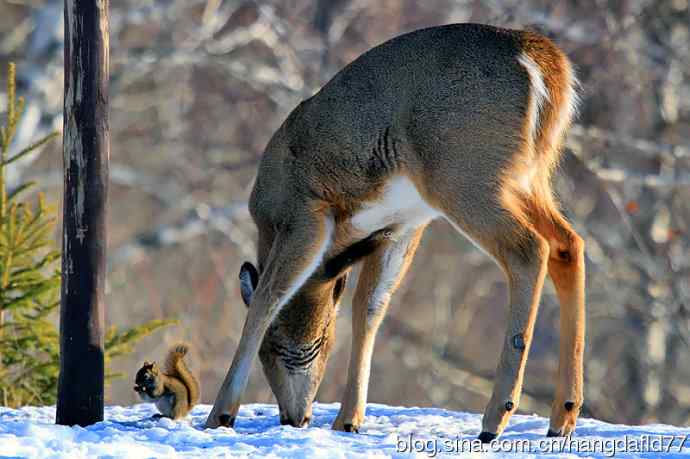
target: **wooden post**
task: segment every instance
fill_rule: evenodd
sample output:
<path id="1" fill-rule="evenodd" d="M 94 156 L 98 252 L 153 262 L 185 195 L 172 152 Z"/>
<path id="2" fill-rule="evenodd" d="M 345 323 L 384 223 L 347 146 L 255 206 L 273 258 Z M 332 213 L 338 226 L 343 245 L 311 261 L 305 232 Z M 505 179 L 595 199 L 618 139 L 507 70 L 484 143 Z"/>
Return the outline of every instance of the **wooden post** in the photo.
<path id="1" fill-rule="evenodd" d="M 108 0 L 64 0 L 65 29 L 64 68 L 64 130 L 63 134 L 64 182 L 62 257 L 62 280 L 60 322 L 60 363 L 56 423 L 64 425 L 87 425 L 103 420 L 104 400 L 104 295 L 106 248 L 106 222 L 109 152 L 108 99 L 109 60 Z"/>

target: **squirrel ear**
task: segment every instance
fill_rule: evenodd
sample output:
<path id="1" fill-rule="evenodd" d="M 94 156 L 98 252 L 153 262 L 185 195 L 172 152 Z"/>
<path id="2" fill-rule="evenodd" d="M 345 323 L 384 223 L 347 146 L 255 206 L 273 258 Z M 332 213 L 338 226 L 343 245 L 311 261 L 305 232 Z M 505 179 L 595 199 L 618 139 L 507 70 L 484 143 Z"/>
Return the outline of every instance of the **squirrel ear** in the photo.
<path id="1" fill-rule="evenodd" d="M 259 275 L 257 270 L 253 264 L 249 262 L 244 262 L 241 268 L 239 276 L 240 282 L 241 295 L 244 302 L 247 307 L 251 304 L 251 300 L 254 292 L 258 284 L 259 279 Z"/>

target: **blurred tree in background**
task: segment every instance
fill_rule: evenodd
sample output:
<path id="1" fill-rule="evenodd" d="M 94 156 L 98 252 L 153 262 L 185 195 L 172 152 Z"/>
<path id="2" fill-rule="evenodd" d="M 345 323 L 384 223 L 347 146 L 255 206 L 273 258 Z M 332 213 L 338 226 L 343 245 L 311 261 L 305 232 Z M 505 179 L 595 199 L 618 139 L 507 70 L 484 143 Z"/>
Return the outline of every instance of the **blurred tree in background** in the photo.
<path id="1" fill-rule="evenodd" d="M 243 260 L 254 259 L 255 229 L 245 207 L 258 160 L 269 138 L 291 110 L 360 53 L 396 35 L 422 27 L 453 22 L 479 22 L 514 28 L 534 27 L 554 39 L 575 62 L 582 85 L 581 114 L 570 135 L 557 186 L 567 214 L 587 244 L 588 298 L 585 415 L 625 423 L 658 421 L 690 424 L 690 204 L 690 10 L 687 0 L 179 0 L 122 0 L 111 2 L 111 175 L 110 258 L 107 297 L 109 322 L 127 326 L 138 321 L 179 316 L 182 327 L 166 330 L 161 340 L 145 340 L 146 345 L 112 367 L 132 374 L 141 359 L 163 354 L 167 345 L 181 338 L 193 344 L 189 363 L 200 373 L 205 401 L 212 401 L 230 363 L 247 312 L 240 299 L 236 275 Z M 488 400 L 505 326 L 506 287 L 498 267 L 443 222 L 432 223 L 405 282 L 395 296 L 377 340 L 369 394 L 370 401 L 482 411 Z M 25 145 L 62 125 L 62 0 L 0 0 L 0 61 L 20 61 L 19 85 L 31 96 L 15 143 Z M 558 309 L 550 285 L 545 291 L 526 374 L 521 411 L 549 415 L 558 351 Z M 34 179 L 49 196 L 61 195 L 61 171 L 57 154 L 22 158 L 7 169 L 10 187 Z M 344 300 L 338 324 L 338 338 L 318 400 L 339 402 L 346 377 L 350 334 L 348 299 Z M 252 376 L 245 400 L 273 401 L 258 364 Z M 110 398 L 115 404 L 136 402 L 129 383 L 114 381 Z"/>

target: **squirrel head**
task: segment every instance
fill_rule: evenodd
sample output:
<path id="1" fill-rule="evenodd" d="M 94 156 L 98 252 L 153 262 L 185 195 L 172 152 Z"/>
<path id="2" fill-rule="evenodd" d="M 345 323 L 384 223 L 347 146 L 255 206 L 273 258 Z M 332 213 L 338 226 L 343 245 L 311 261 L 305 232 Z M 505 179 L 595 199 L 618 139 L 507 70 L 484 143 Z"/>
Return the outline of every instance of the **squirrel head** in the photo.
<path id="1" fill-rule="evenodd" d="M 163 383 L 160 369 L 157 363 L 145 361 L 141 368 L 137 372 L 135 379 L 134 391 L 138 393 L 142 399 L 147 400 L 160 396 L 163 389 Z"/>

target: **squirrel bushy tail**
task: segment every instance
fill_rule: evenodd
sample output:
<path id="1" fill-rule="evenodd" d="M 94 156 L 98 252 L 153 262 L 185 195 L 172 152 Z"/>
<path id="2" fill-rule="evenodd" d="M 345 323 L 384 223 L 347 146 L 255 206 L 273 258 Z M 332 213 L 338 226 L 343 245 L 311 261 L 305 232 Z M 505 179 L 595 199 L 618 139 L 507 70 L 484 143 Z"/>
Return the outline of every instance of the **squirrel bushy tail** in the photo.
<path id="1" fill-rule="evenodd" d="M 188 353 L 189 347 L 186 343 L 178 343 L 169 350 L 165 360 L 164 372 L 169 376 L 174 376 L 181 380 L 188 389 L 188 401 L 190 407 L 196 405 L 200 398 L 200 390 L 198 382 L 186 365 L 184 361 L 184 357 Z"/>

